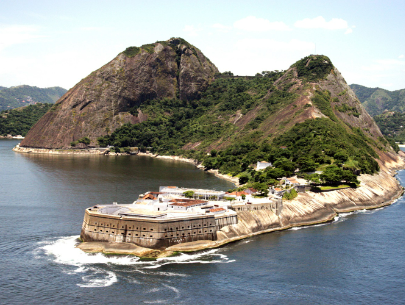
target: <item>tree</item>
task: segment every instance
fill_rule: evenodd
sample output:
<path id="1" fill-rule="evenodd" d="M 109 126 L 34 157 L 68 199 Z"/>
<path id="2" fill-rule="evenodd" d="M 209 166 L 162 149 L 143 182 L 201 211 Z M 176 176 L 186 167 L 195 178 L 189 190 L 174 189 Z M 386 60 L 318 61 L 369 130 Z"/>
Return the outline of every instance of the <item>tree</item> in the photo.
<path id="1" fill-rule="evenodd" d="M 289 192 L 285 192 L 283 196 L 283 199 L 287 200 L 291 200 L 297 197 L 298 195 L 297 191 L 295 189 L 291 189 Z"/>
<path id="2" fill-rule="evenodd" d="M 242 173 L 239 178 L 239 184 L 244 184 L 248 182 L 249 180 L 249 175 L 246 173 Z"/>
<path id="3" fill-rule="evenodd" d="M 182 194 L 187 198 L 193 198 L 194 194 L 194 191 L 186 191 Z"/>
<path id="4" fill-rule="evenodd" d="M 307 157 L 301 157 L 297 160 L 297 164 L 299 165 L 300 172 L 311 172 L 316 170 L 316 167 L 320 164 L 315 163 L 315 161 Z"/>
<path id="5" fill-rule="evenodd" d="M 338 184 L 342 181 L 343 177 L 343 170 L 338 167 L 334 165 L 331 165 L 326 168 L 320 176 L 321 180 L 329 184 Z"/>
<path id="6" fill-rule="evenodd" d="M 84 137 L 80 139 L 77 141 L 80 143 L 86 144 L 84 145 L 89 145 L 90 143 L 90 139 L 88 137 Z"/>
<path id="7" fill-rule="evenodd" d="M 273 165 L 277 168 L 280 168 L 285 171 L 285 175 L 290 176 L 291 176 L 295 169 L 295 166 L 293 162 L 288 159 L 284 157 L 283 157 L 276 160 Z"/>

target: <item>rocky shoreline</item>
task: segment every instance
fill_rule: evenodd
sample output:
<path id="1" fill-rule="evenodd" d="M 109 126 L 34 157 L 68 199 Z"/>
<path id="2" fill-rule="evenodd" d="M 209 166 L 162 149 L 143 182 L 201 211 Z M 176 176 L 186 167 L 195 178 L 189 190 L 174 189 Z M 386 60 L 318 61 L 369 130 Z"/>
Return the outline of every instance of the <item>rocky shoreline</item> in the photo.
<path id="1" fill-rule="evenodd" d="M 133 255 L 145 258 L 157 258 L 170 256 L 180 252 L 190 252 L 219 247 L 229 243 L 261 234 L 288 229 L 295 227 L 307 226 L 329 222 L 333 221 L 340 213 L 347 213 L 361 210 L 376 209 L 389 205 L 404 194 L 403 188 L 395 177 L 396 170 L 405 169 L 405 161 L 399 156 L 396 161 L 383 163 L 379 161 L 381 169 L 379 173 L 374 175 L 363 175 L 359 176 L 360 186 L 355 189 L 342 189 L 331 192 L 317 193 L 311 192 L 301 193 L 293 200 L 283 202 L 283 209 L 279 216 L 268 210 L 238 212 L 238 224 L 225 227 L 217 232 L 218 239 L 214 241 L 209 240 L 178 244 L 162 250 L 144 248 L 133 244 L 121 243 L 91 242 L 82 242 L 76 246 L 88 253 L 98 252 L 109 254 Z M 141 153 L 137 155 L 191 163 L 201 169 L 205 168 L 195 160 L 174 156 L 161 156 L 148 153 Z M 14 151 L 22 152 L 70 154 L 66 151 L 15 147 Z M 237 178 L 221 174 L 214 170 L 209 170 L 221 179 L 225 179 L 233 183 L 238 184 Z M 82 152 L 88 155 L 89 152 Z"/>
<path id="2" fill-rule="evenodd" d="M 359 179 L 361 183 L 360 187 L 353 189 L 346 189 L 323 193 L 300 193 L 298 197 L 291 201 L 284 201 L 284 208 L 279 216 L 268 210 L 238 212 L 238 224 L 225 227 L 217 232 L 218 240 L 214 241 L 209 240 L 178 244 L 162 250 L 147 249 L 134 245 L 130 246 L 120 243 L 93 243 L 89 242 L 81 243 L 77 246 L 85 252 L 101 252 L 107 254 L 122 254 L 133 255 L 146 258 L 159 258 L 173 255 L 179 252 L 191 252 L 220 247 L 226 244 L 261 234 L 293 228 L 331 222 L 341 213 L 345 213 L 363 210 L 375 209 L 390 205 L 403 195 L 403 188 L 395 177 L 394 169 L 401 169 L 405 167 L 401 159 L 397 164 L 391 164 L 391 170 L 383 166 L 381 171 L 374 175 L 361 175 Z"/>

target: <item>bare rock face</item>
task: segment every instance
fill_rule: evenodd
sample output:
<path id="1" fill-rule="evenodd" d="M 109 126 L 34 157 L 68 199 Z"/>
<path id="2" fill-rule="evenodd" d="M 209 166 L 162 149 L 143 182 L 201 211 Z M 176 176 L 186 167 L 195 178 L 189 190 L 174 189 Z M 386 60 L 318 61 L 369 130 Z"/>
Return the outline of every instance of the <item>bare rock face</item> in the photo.
<path id="1" fill-rule="evenodd" d="M 126 123 L 137 123 L 147 120 L 147 116 L 138 111 L 136 115 L 130 114 L 130 110 L 135 109 L 145 101 L 156 98 L 180 98 L 184 100 L 190 100 L 197 99 L 213 79 L 218 70 L 199 50 L 180 38 L 173 38 L 167 41 L 158 42 L 140 47 L 132 47 L 128 48 L 111 61 L 82 80 L 59 99 L 49 112 L 45 114 L 29 132 L 19 146 L 23 147 L 46 148 L 68 148 L 72 141 L 76 141 L 84 137 L 89 137 L 92 145 L 96 144 L 97 137 L 111 133 L 116 129 Z"/>

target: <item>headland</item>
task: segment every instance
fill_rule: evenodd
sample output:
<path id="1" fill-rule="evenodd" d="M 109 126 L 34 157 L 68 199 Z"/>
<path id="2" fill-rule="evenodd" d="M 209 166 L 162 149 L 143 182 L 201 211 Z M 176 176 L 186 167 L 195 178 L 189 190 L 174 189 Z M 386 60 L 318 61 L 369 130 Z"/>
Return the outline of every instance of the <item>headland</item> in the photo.
<path id="1" fill-rule="evenodd" d="M 180 239 L 174 242 L 164 242 L 151 247 L 150 241 L 141 242 L 125 242 L 119 237 L 114 237 L 109 240 L 86 241 L 79 244 L 79 248 L 86 252 L 100 252 L 108 254 L 127 254 L 150 258 L 169 256 L 177 252 L 190 252 L 219 247 L 228 243 L 251 237 L 260 234 L 289 229 L 294 227 L 307 226 L 333 221 L 338 214 L 368 209 L 374 209 L 390 205 L 403 194 L 403 188 L 395 178 L 396 170 L 404 168 L 404 161 L 398 158 L 398 162 L 380 164 L 381 168 L 379 173 L 372 175 L 359 175 L 360 186 L 356 188 L 350 188 L 328 192 L 317 193 L 309 191 L 301 193 L 293 200 L 284 200 L 277 206 L 277 198 L 266 198 L 267 203 L 273 202 L 273 205 L 263 202 L 258 205 L 248 204 L 246 200 L 233 202 L 223 202 L 221 208 L 233 215 L 232 222 L 217 227 L 217 215 L 204 214 L 205 220 L 197 219 L 191 220 L 204 226 L 204 220 L 208 228 L 211 223 L 212 234 L 196 236 L 188 239 L 188 232 L 184 232 L 186 238 L 182 239 L 183 232 L 179 229 Z M 205 208 L 213 209 L 214 203 L 205 202 Z M 89 221 L 85 219 L 93 212 L 87 210 L 83 227 Z M 166 233 L 162 225 L 160 234 Z M 93 213 L 99 213 L 98 207 Z M 165 227 L 170 223 L 165 221 Z M 194 223 L 190 222 L 191 229 Z M 153 234 L 159 234 L 155 230 Z M 179 223 L 177 228 L 181 228 Z"/>

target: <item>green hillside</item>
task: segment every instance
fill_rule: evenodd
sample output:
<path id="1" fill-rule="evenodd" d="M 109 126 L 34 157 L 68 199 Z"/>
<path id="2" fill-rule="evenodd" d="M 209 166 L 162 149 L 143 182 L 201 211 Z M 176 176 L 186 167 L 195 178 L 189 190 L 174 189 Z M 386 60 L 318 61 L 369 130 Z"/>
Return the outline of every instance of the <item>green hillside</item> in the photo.
<path id="1" fill-rule="evenodd" d="M 352 84 L 350 86 L 366 109 L 369 114 L 373 116 L 381 114 L 386 110 L 391 111 L 405 112 L 405 89 L 393 91 L 389 91 L 384 89 L 378 88 L 370 88 L 360 85 Z"/>
<path id="2" fill-rule="evenodd" d="M 146 115 L 149 119 L 139 124 L 126 124 L 112 133 L 98 139 L 100 145 L 113 145 L 122 149 L 129 146 L 137 146 L 143 150 L 147 148 L 156 153 L 191 157 L 202 161 L 206 168 L 218 169 L 222 173 L 240 177 L 240 181 L 266 185 L 276 183 L 276 178 L 292 175 L 298 168 L 301 173 L 326 168 L 326 173 L 333 173 L 347 182 L 358 182 L 353 173 L 357 170 L 370 174 L 380 170 L 375 159 L 379 158 L 378 152 L 392 150 L 371 118 L 364 110 L 355 96 L 349 94 L 349 88 L 341 78 L 329 59 L 324 56 L 310 56 L 299 61 L 283 72 L 264 72 L 253 77 L 234 77 L 227 73 L 217 78 L 202 95 L 201 99 L 189 101 L 174 99 L 158 99 L 150 100 L 131 110 L 133 116 Z M 252 165 L 261 160 L 273 162 L 274 167 L 261 172 L 254 171 Z M 374 127 L 372 131 L 364 126 Z"/>
<path id="3" fill-rule="evenodd" d="M 27 133 L 36 122 L 51 108 L 52 104 L 37 103 L 37 104 L 18 108 L 10 110 L 0 111 L 0 135 L 3 136 L 10 134 L 14 136 L 19 135 L 25 136 Z"/>
<path id="4" fill-rule="evenodd" d="M 0 87 L 0 111 L 4 110 L 11 109 L 34 104 L 38 102 L 43 103 L 55 103 L 67 90 L 60 87 L 40 88 L 34 86 L 22 85 L 8 88 Z"/>
<path id="5" fill-rule="evenodd" d="M 391 138 L 397 142 L 405 142 L 405 113 L 385 111 L 383 114 L 375 116 L 374 119 L 379 127 L 381 131 L 387 138 Z"/>

